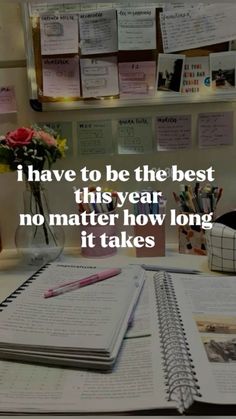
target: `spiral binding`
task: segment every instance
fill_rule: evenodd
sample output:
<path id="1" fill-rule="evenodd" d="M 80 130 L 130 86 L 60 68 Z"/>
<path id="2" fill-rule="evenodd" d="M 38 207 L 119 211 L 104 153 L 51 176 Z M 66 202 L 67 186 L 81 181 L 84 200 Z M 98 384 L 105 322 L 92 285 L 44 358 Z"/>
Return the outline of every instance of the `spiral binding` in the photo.
<path id="1" fill-rule="evenodd" d="M 180 412 L 182 413 L 190 407 L 194 401 L 194 396 L 201 397 L 195 371 L 188 344 L 180 312 L 170 274 L 166 272 L 155 273 L 154 280 L 159 324 L 161 340 L 161 348 L 165 374 L 166 385 L 166 389 L 168 396 L 168 400 L 176 401 Z"/>
<path id="2" fill-rule="evenodd" d="M 37 277 L 51 264 L 46 264 L 38 270 L 12 293 L 4 300 L 0 304 L 0 312 L 1 312 L 15 299 L 35 280 L 37 279 Z"/>

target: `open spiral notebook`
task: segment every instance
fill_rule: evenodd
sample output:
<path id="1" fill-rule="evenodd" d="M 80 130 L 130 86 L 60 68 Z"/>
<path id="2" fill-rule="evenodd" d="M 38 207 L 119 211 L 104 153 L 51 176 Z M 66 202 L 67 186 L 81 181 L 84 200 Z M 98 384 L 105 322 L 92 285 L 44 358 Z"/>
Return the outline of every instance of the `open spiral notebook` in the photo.
<path id="1" fill-rule="evenodd" d="M 233 413 L 235 409 L 236 365 L 236 277 L 225 277 L 173 274 L 160 272 L 154 275 L 149 273 L 136 309 L 132 327 L 127 331 L 116 363 L 111 373 L 54 367 L 5 361 L 0 361 L 0 412 L 35 413 L 95 413 L 138 412 L 143 414 L 151 411 L 159 414 L 179 412 L 210 413 Z M 5 333 L 1 323 L 1 342 Z M 0 356 L 4 346 L 0 342 Z"/>
<path id="2" fill-rule="evenodd" d="M 137 267 L 124 267 L 118 275 L 82 288 L 48 299 L 43 297 L 45 291 L 69 281 L 79 280 L 105 270 L 106 269 L 87 266 L 70 265 L 61 263 L 52 263 L 41 269 L 31 277 L 7 299 L 1 304 L 0 339 L 0 358 L 40 363 L 45 364 L 108 370 L 112 368 L 117 357 L 125 334 L 144 283 L 144 270 Z"/>

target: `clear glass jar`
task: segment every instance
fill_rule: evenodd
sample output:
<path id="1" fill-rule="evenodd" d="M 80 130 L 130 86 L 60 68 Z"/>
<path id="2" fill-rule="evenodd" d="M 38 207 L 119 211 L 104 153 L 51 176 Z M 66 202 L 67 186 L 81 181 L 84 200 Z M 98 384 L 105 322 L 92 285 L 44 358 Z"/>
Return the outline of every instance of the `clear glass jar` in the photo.
<path id="1" fill-rule="evenodd" d="M 42 186 L 40 182 L 29 182 L 24 193 L 24 210 L 23 214 L 28 214 L 32 217 L 37 214 L 41 217 L 35 217 L 38 224 L 38 219 L 40 218 L 45 221 L 40 225 L 25 225 L 23 226 L 19 225 L 15 234 L 15 243 L 19 253 L 21 255 L 25 262 L 35 265 L 41 265 L 54 260 L 60 255 L 63 250 L 65 241 L 64 229 L 60 226 L 49 226 L 49 216 L 50 212 L 47 195 L 45 190 Z"/>

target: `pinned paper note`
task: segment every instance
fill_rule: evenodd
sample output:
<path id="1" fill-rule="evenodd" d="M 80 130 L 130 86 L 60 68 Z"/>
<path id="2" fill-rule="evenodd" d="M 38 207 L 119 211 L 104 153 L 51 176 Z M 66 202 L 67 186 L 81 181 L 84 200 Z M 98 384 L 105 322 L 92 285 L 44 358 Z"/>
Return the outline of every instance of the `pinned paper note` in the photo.
<path id="1" fill-rule="evenodd" d="M 79 154 L 83 155 L 87 155 L 91 154 L 94 155 L 98 155 L 111 154 L 113 150 L 112 137 L 112 125 L 111 121 L 107 120 L 101 121 L 82 121 L 78 122 L 77 126 L 78 144 L 78 150 Z"/>
<path id="2" fill-rule="evenodd" d="M 37 123 L 42 129 L 46 126 L 56 132 L 62 139 L 66 139 L 67 141 L 66 143 L 68 148 L 66 151 L 66 157 L 73 154 L 73 141 L 72 126 L 72 122 L 62 121 L 60 121 L 55 122 L 43 122 Z"/>
<path id="3" fill-rule="evenodd" d="M 209 92 L 210 82 L 210 76 L 209 57 L 186 57 L 185 62 L 183 80 L 183 86 L 182 91 L 184 94 L 188 94 L 205 93 Z"/>
<path id="4" fill-rule="evenodd" d="M 17 111 L 16 104 L 15 90 L 13 86 L 4 86 L 0 87 L 0 114 L 14 113 Z"/>
<path id="5" fill-rule="evenodd" d="M 156 72 L 156 62 L 152 61 L 148 61 L 144 62 L 125 62 L 119 64 L 119 71 L 120 93 L 121 97 L 135 97 L 152 96 L 155 94 Z"/>
<path id="6" fill-rule="evenodd" d="M 128 8 L 118 9 L 117 13 L 118 19 L 118 40 L 119 50 L 151 50 L 156 48 L 156 9 L 149 7 L 135 7 L 133 8 Z"/>
<path id="7" fill-rule="evenodd" d="M 216 3 L 211 5 L 197 8 L 184 8 L 179 10 L 175 10 L 164 13 L 160 13 L 160 18 L 163 44 L 164 52 L 167 53 L 196 48 L 228 41 L 236 39 L 236 28 L 235 24 L 236 18 L 236 5 Z"/>
<path id="8" fill-rule="evenodd" d="M 109 53 L 116 52 L 118 48 L 117 29 L 117 23 L 116 12 L 115 8 L 110 10 L 100 10 L 88 12 L 79 13 L 80 40 L 81 53 L 84 55 L 89 54 L 94 54 Z"/>
<path id="9" fill-rule="evenodd" d="M 77 57 L 51 58 L 50 57 L 42 59 L 43 85 L 43 95 L 51 97 L 80 97 L 80 79 L 79 64 L 79 60 L 78 55 Z"/>
<path id="10" fill-rule="evenodd" d="M 97 97 L 110 96 L 114 96 L 119 94 L 118 72 L 117 61 L 116 57 L 106 57 L 97 59 L 93 58 L 89 58 L 81 59 L 81 70 L 82 92 L 84 98 Z"/>
<path id="11" fill-rule="evenodd" d="M 117 121 L 117 134 L 118 150 L 119 154 L 138 154 L 149 153 L 153 151 L 153 146 L 152 123 L 152 118 L 141 117 L 137 118 L 122 118 Z"/>
<path id="12" fill-rule="evenodd" d="M 76 14 L 62 14 L 57 13 L 53 14 L 44 14 L 40 16 L 40 25 L 41 47 L 41 55 L 52 55 L 61 54 L 78 53 L 78 47 L 79 49 L 78 40 L 78 18 Z"/>
<path id="13" fill-rule="evenodd" d="M 199 115 L 198 126 L 198 132 L 199 148 L 208 148 L 233 144 L 233 135 L 234 117 L 234 113 L 230 111 L 230 112 L 203 113 Z"/>
<path id="14" fill-rule="evenodd" d="M 192 136 L 192 124 L 191 115 L 170 115 L 168 116 L 158 116 L 156 119 L 156 127 L 157 145 L 157 149 L 161 151 L 171 150 L 186 149 L 191 148 Z"/>

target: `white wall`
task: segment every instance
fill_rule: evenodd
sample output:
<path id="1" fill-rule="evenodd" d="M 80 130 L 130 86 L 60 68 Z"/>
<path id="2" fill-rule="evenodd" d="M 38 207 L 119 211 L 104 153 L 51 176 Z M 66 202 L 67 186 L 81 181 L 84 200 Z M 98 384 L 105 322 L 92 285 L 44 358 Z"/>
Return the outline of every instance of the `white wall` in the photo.
<path id="1" fill-rule="evenodd" d="M 197 148 L 197 116 L 199 112 L 231 110 L 236 110 L 236 103 L 222 103 L 157 106 L 98 110 L 85 110 L 54 112 L 40 114 L 31 110 L 28 100 L 26 67 L 8 68 L 20 64 L 25 57 L 19 6 L 6 0 L 0 0 L 0 85 L 14 84 L 16 89 L 18 112 L 16 116 L 0 116 L 0 133 L 4 133 L 9 130 L 17 127 L 39 121 L 73 121 L 74 127 L 76 121 L 87 119 L 104 119 L 128 116 L 153 116 L 160 114 L 191 113 L 193 117 L 193 149 L 171 152 L 159 152 L 148 155 L 118 155 L 103 157 L 91 157 L 86 159 L 81 157 L 77 154 L 77 140 L 75 134 L 73 140 L 74 155 L 59 163 L 58 168 L 72 168 L 77 170 L 85 165 L 90 169 L 100 169 L 103 173 L 105 164 L 112 164 L 117 170 L 127 168 L 130 172 L 140 164 L 148 164 L 152 167 L 163 168 L 176 164 L 184 170 L 191 168 L 195 169 L 213 167 L 216 171 L 216 183 L 224 188 L 223 198 L 219 207 L 219 212 L 232 208 L 236 206 L 235 180 L 236 164 L 236 141 L 233 146 L 217 148 L 205 151 Z M 22 210 L 22 192 L 25 186 L 16 181 L 16 173 L 0 175 L 0 224 L 2 232 L 3 242 L 5 248 L 14 246 L 14 234 L 18 221 L 18 215 Z M 76 212 L 76 207 L 74 202 L 71 184 L 67 183 L 54 183 L 47 186 L 50 198 L 51 210 L 59 212 L 66 211 L 72 213 Z M 154 185 L 157 189 L 161 188 L 168 199 L 168 207 L 175 207 L 171 192 L 177 189 L 177 185 L 167 181 L 164 185 Z M 66 227 L 67 246 L 78 245 L 78 229 Z M 142 188 L 148 185 L 135 184 L 132 180 L 129 184 L 113 185 L 116 189 L 133 191 Z M 177 236 L 176 229 L 168 227 L 168 241 L 175 241 Z"/>

